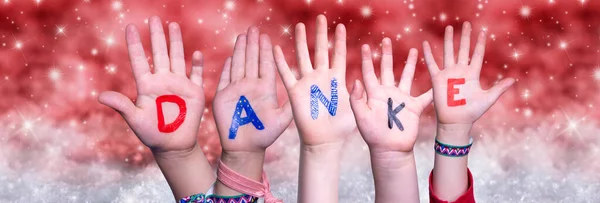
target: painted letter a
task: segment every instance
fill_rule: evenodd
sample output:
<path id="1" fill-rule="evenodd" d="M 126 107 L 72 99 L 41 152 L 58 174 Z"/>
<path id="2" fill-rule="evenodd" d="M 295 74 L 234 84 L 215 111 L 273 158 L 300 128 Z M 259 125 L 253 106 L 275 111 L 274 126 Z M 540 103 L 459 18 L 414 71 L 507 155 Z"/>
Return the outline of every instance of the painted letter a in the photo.
<path id="1" fill-rule="evenodd" d="M 256 129 L 261 130 L 265 128 L 263 124 L 257 116 L 249 102 L 246 97 L 242 95 L 238 101 L 233 116 L 232 121 L 229 132 L 229 139 L 235 139 L 239 127 L 247 124 L 252 123 Z M 242 110 L 246 112 L 246 117 L 241 117 L 242 113 Z"/>

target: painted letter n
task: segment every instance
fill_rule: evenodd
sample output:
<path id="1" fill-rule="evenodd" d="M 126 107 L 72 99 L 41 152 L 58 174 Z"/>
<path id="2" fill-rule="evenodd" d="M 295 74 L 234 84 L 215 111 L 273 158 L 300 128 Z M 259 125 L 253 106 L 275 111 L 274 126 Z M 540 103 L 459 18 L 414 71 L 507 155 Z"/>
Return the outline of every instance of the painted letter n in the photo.
<path id="1" fill-rule="evenodd" d="M 320 102 L 326 107 L 328 111 L 331 116 L 335 116 L 337 111 L 338 101 L 337 81 L 334 77 L 331 81 L 331 98 L 330 100 L 325 96 L 317 85 L 312 85 L 310 91 L 310 104 L 311 116 L 314 121 L 318 118 L 319 111 L 319 107 L 318 103 Z"/>

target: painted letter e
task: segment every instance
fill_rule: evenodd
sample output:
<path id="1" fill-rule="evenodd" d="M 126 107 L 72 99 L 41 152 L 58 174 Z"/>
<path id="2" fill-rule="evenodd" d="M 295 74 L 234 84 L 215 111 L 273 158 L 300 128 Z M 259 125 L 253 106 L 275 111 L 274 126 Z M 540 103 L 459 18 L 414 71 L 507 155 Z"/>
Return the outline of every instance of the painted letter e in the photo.
<path id="1" fill-rule="evenodd" d="M 447 103 L 449 107 L 465 105 L 466 104 L 466 100 L 465 99 L 455 100 L 455 95 L 459 93 L 459 89 L 454 87 L 455 85 L 464 84 L 465 84 L 465 79 L 463 78 L 457 78 L 459 79 L 454 78 L 450 78 L 448 79 L 447 90 Z"/>

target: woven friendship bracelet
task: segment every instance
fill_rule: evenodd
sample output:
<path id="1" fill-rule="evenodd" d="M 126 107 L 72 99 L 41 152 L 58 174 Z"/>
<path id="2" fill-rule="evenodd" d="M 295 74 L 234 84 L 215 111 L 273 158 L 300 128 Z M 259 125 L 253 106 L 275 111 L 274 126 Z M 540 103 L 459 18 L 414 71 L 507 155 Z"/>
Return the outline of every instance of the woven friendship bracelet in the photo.
<path id="1" fill-rule="evenodd" d="M 434 148 L 436 153 L 442 155 L 450 157 L 459 157 L 466 156 L 470 151 L 470 149 L 473 143 L 473 139 L 471 137 L 469 143 L 470 144 L 463 146 L 456 146 L 443 143 L 437 140 L 437 137 L 435 140 L 435 144 Z"/>
<path id="2" fill-rule="evenodd" d="M 182 198 L 179 203 L 254 203 L 258 202 L 258 198 L 250 195 L 242 194 L 244 195 L 232 196 L 224 196 L 210 195 L 206 195 L 202 193 L 198 194 Z"/>

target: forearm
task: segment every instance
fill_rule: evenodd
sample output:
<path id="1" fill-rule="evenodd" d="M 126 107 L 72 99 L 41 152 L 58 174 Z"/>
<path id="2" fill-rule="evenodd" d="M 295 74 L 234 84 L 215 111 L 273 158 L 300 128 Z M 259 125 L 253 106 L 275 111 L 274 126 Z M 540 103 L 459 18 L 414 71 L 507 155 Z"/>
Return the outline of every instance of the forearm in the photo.
<path id="1" fill-rule="evenodd" d="M 313 201 L 316 196 L 322 202 L 329 202 L 331 203 L 338 202 L 338 187 L 340 168 L 341 149 L 343 144 L 325 144 L 317 146 L 311 146 L 301 145 L 300 154 L 299 184 L 298 187 L 298 202 L 304 203 Z"/>
<path id="2" fill-rule="evenodd" d="M 264 163 L 265 151 L 249 152 L 231 152 L 223 151 L 221 158 L 221 161 L 229 168 L 239 174 L 249 179 L 254 180 L 258 182 L 262 182 L 263 165 Z M 222 196 L 231 196 L 240 195 L 241 193 L 234 190 L 228 187 L 221 182 L 217 180 L 214 190 L 215 194 Z"/>
<path id="3" fill-rule="evenodd" d="M 157 163 L 168 183 L 177 201 L 178 200 L 186 196 L 192 195 L 200 193 L 205 193 L 215 181 L 215 175 L 203 152 L 200 147 L 196 144 L 191 150 L 178 152 L 157 152 L 153 153 Z"/>
<path id="4" fill-rule="evenodd" d="M 375 187 L 375 202 L 378 203 L 404 202 L 413 203 L 418 203 L 419 199 L 418 182 L 417 178 L 416 165 L 413 152 L 384 151 L 384 152 L 373 150 L 371 150 L 371 163 L 374 177 Z"/>
<path id="5" fill-rule="evenodd" d="M 468 175 L 467 170 L 468 156 L 456 157 L 449 157 L 435 153 L 435 157 L 433 173 L 433 188 L 438 197 L 448 201 L 454 201 L 464 193 L 468 188 Z M 437 131 L 437 140 L 443 143 L 451 145 L 460 146 L 468 145 L 470 140 L 469 134 L 472 126 L 472 124 L 438 124 Z"/>

